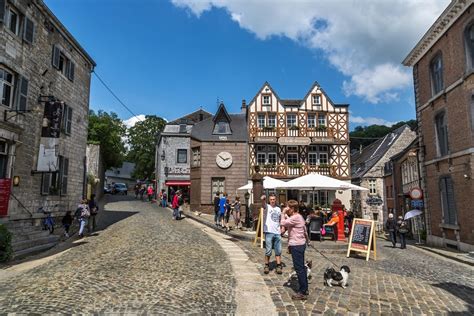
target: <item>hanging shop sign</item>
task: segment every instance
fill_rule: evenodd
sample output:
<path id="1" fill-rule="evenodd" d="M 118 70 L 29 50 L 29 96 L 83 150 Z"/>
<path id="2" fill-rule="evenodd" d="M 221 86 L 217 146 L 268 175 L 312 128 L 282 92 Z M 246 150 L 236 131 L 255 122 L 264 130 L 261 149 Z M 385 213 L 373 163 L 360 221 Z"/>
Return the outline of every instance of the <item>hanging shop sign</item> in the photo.
<path id="1" fill-rule="evenodd" d="M 59 170 L 59 162 L 58 155 L 59 141 L 62 117 L 62 102 L 46 102 L 44 111 L 40 143 L 39 147 L 37 163 L 37 171 L 42 172 L 54 172 Z"/>

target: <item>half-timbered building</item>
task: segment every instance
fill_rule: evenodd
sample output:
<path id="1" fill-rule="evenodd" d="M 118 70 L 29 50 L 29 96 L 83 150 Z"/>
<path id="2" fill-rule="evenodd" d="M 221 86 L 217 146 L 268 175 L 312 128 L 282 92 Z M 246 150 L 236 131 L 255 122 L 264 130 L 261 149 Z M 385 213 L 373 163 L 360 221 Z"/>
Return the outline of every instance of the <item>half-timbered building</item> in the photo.
<path id="1" fill-rule="evenodd" d="M 313 172 L 350 182 L 350 176 L 348 120 L 348 104 L 337 104 L 332 101 L 316 81 L 302 99 L 281 99 L 267 81 L 248 105 L 249 157 L 249 174 L 250 178 L 255 172 L 255 167 L 259 165 L 260 173 L 273 177 L 288 180 Z M 325 205 L 330 203 L 336 196 L 348 206 L 350 201 L 350 192 L 318 192 L 313 202 L 313 195 L 288 191 L 286 198 L 304 199 L 307 203 Z M 280 200 L 286 197 L 280 196 Z"/>

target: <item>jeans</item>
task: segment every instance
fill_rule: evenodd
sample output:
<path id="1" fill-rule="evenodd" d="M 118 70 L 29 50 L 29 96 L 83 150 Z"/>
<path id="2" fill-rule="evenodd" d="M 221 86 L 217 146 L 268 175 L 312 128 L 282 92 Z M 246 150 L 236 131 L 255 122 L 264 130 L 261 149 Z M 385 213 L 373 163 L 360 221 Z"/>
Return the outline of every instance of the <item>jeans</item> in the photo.
<path id="1" fill-rule="evenodd" d="M 289 246 L 291 252 L 293 263 L 294 268 L 298 278 L 299 287 L 298 292 L 304 294 L 308 293 L 308 285 L 307 272 L 305 266 L 305 257 L 304 257 L 306 246 L 304 243 L 303 245 Z"/>
<path id="2" fill-rule="evenodd" d="M 87 224 L 88 224 L 88 220 L 85 218 L 81 218 L 80 220 L 80 224 L 79 235 L 83 235 L 84 229 Z"/>
<path id="3" fill-rule="evenodd" d="M 175 219 L 179 219 L 180 217 L 180 215 L 179 208 L 174 208 L 173 211 L 173 218 Z"/>
<path id="4" fill-rule="evenodd" d="M 400 237 L 401 249 L 405 249 L 406 247 L 406 233 L 400 233 Z"/>
<path id="5" fill-rule="evenodd" d="M 89 232 L 95 231 L 96 229 L 97 224 L 96 217 L 98 215 L 91 215 L 91 217 L 89 219 L 88 224 L 88 228 Z"/>
<path id="6" fill-rule="evenodd" d="M 390 239 L 394 247 L 395 245 L 396 247 L 396 232 L 394 231 L 389 231 Z"/>
<path id="7" fill-rule="evenodd" d="M 214 221 L 217 225 L 218 222 L 219 214 L 219 209 L 217 208 L 215 208 L 215 212 Z"/>
<path id="8" fill-rule="evenodd" d="M 282 249 L 281 236 L 280 234 L 269 233 L 265 233 L 265 256 L 270 257 L 272 253 L 273 248 L 275 252 L 275 256 L 281 256 Z"/>
<path id="9" fill-rule="evenodd" d="M 162 199 L 162 206 L 164 209 L 167 205 L 167 203 L 166 199 Z"/>

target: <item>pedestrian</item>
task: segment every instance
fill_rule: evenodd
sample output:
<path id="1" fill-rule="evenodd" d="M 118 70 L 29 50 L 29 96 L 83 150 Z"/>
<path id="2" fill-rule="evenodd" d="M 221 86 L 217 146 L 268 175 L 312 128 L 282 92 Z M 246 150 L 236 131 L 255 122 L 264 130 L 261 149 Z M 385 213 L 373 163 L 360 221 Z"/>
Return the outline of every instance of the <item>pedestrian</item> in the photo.
<path id="1" fill-rule="evenodd" d="M 139 193 L 140 195 L 140 200 L 143 201 L 143 196 L 146 190 L 146 184 L 143 183 L 140 187 Z"/>
<path id="2" fill-rule="evenodd" d="M 170 199 L 171 203 L 172 203 L 176 194 L 176 193 L 173 187 L 170 187 L 169 191 L 170 190 L 169 196 L 170 194 Z"/>
<path id="3" fill-rule="evenodd" d="M 405 249 L 406 247 L 406 235 L 408 232 L 408 225 L 406 221 L 404 220 L 402 216 L 399 216 L 398 218 L 397 225 L 397 229 L 400 236 L 400 239 L 401 249 Z"/>
<path id="4" fill-rule="evenodd" d="M 394 218 L 394 217 L 393 213 L 390 213 L 386 222 L 385 225 L 386 230 L 389 232 L 391 243 L 392 241 L 392 247 L 395 248 L 396 246 L 396 234 L 397 224 Z"/>
<path id="5" fill-rule="evenodd" d="M 90 218 L 90 213 L 87 201 L 87 199 L 83 199 L 80 204 L 79 204 L 75 214 L 77 219 L 78 219 L 80 226 L 79 232 L 79 236 L 81 239 L 84 235 L 84 230 L 88 222 L 89 216 Z"/>
<path id="6" fill-rule="evenodd" d="M 263 232 L 265 236 L 265 260 L 264 273 L 267 274 L 269 273 L 269 264 L 270 258 L 272 254 L 273 249 L 275 253 L 276 267 L 276 274 L 282 274 L 281 257 L 282 248 L 281 239 L 281 231 L 280 227 L 281 215 L 281 209 L 276 204 L 276 196 L 273 192 L 269 196 L 269 200 L 270 204 L 267 204 L 265 194 L 261 198 L 264 209 L 263 212 Z"/>
<path id="7" fill-rule="evenodd" d="M 162 203 L 162 207 L 165 208 L 167 207 L 167 194 L 165 190 L 163 188 L 162 190 L 162 197 L 161 201 Z"/>
<path id="8" fill-rule="evenodd" d="M 220 198 L 219 205 L 219 212 L 218 221 L 222 229 L 223 228 L 225 227 L 225 225 L 224 219 L 226 211 L 227 193 L 224 192 L 222 197 Z"/>
<path id="9" fill-rule="evenodd" d="M 66 211 L 66 213 L 62 220 L 62 224 L 65 232 L 64 231 L 64 236 L 68 238 L 69 238 L 69 230 L 72 224 L 73 220 L 71 213 L 71 211 Z"/>
<path id="10" fill-rule="evenodd" d="M 286 207 L 283 210 L 281 222 L 282 226 L 288 229 L 288 240 L 289 250 L 291 254 L 294 268 L 298 278 L 299 288 L 296 294 L 292 295 L 292 300 L 306 300 L 308 293 L 308 283 L 307 274 L 305 266 L 305 252 L 308 241 L 308 236 L 306 230 L 306 226 L 304 218 L 299 212 L 298 202 L 294 200 L 289 200 Z"/>
<path id="11" fill-rule="evenodd" d="M 228 198 L 226 198 L 225 209 L 225 217 L 224 215 L 225 227 L 226 231 L 228 231 L 230 230 L 229 226 L 229 222 L 232 211 L 232 207 L 230 203 L 230 199 Z"/>
<path id="12" fill-rule="evenodd" d="M 299 214 L 301 214 L 305 220 L 306 220 L 308 213 L 308 208 L 305 204 L 303 200 L 300 200 L 300 202 L 298 206 L 299 210 Z"/>
<path id="13" fill-rule="evenodd" d="M 237 195 L 233 204 L 233 212 L 234 217 L 235 225 L 237 229 L 241 228 L 240 225 L 240 210 L 241 204 L 239 195 L 238 197 Z"/>
<path id="14" fill-rule="evenodd" d="M 44 229 L 47 230 L 52 234 L 54 233 L 54 219 L 52 216 L 51 212 L 43 212 L 46 214 L 46 218 L 45 218 L 43 223 L 44 225 Z"/>
<path id="15" fill-rule="evenodd" d="M 173 220 L 178 220 L 179 216 L 179 206 L 178 195 L 175 193 L 173 197 L 172 203 L 173 215 Z"/>
<path id="16" fill-rule="evenodd" d="M 218 220 L 219 212 L 220 206 L 219 208 L 220 200 L 220 193 L 218 192 L 215 193 L 214 202 L 214 213 L 215 211 L 214 221 L 216 225 L 217 227 L 218 225 Z"/>
<path id="17" fill-rule="evenodd" d="M 154 190 L 152 185 L 150 184 L 147 189 L 147 194 L 149 203 L 150 202 L 152 202 Z"/>
<path id="18" fill-rule="evenodd" d="M 182 219 L 183 207 L 185 201 L 184 198 L 183 193 L 180 189 L 177 194 L 178 196 L 178 219 Z"/>
<path id="19" fill-rule="evenodd" d="M 88 228 L 89 232 L 95 231 L 96 230 L 97 222 L 97 216 L 99 211 L 99 207 L 98 204 L 95 199 L 95 194 L 93 194 L 92 193 L 91 198 L 88 202 L 89 209 L 90 213 L 90 217 L 88 221 Z"/>
<path id="20" fill-rule="evenodd" d="M 139 183 L 136 183 L 134 187 L 135 197 L 135 199 L 138 199 L 138 196 L 140 191 L 140 187 Z"/>

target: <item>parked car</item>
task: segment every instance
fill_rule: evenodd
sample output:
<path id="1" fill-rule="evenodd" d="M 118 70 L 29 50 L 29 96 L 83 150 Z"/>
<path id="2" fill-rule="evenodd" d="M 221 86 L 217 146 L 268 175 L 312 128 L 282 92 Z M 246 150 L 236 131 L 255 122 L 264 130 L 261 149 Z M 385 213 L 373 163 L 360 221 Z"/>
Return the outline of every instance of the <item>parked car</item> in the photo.
<path id="1" fill-rule="evenodd" d="M 104 185 L 104 194 L 112 194 L 112 187 L 110 185 L 106 185 L 105 187 Z"/>
<path id="2" fill-rule="evenodd" d="M 124 195 L 128 195 L 127 194 L 128 189 L 125 183 L 116 183 L 113 185 L 112 194 Z"/>

